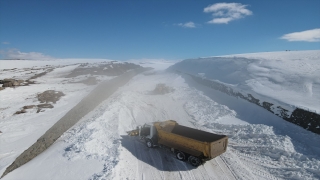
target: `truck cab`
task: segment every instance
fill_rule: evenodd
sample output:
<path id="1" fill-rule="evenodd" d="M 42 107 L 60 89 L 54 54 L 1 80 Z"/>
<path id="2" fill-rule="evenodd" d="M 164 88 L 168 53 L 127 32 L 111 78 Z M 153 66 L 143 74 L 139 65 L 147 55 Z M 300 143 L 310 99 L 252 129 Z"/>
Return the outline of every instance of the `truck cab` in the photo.
<path id="1" fill-rule="evenodd" d="M 157 144 L 157 131 L 154 125 L 152 124 L 147 124 L 147 123 L 142 126 L 138 126 L 137 128 L 139 131 L 139 135 L 141 139 L 145 139 L 146 142 L 148 147 L 152 147 Z"/>

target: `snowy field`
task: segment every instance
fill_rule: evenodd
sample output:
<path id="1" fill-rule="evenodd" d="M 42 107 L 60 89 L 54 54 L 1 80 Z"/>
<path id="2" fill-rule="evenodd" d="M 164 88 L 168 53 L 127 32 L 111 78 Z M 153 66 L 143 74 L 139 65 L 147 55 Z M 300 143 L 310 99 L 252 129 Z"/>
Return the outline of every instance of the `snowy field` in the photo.
<path id="1" fill-rule="evenodd" d="M 135 61 L 139 65 L 156 69 L 136 76 L 83 118 L 59 138 L 51 147 L 31 161 L 5 176 L 3 180 L 14 179 L 147 179 L 256 179 L 320 179 L 320 136 L 283 120 L 262 108 L 244 100 L 235 98 L 198 84 L 187 76 L 167 72 L 164 70 L 175 62 L 143 60 L 143 62 Z M 65 83 L 70 81 L 76 82 L 84 77 L 67 78 L 64 76 L 80 65 L 58 61 L 41 61 L 38 67 L 50 66 L 54 69 L 36 80 L 37 84 L 5 89 L 0 92 L 1 103 L 0 108 L 0 174 L 13 162 L 15 158 L 31 145 L 48 129 L 93 89 L 97 85 L 86 85 L 82 83 Z M 198 73 L 215 79 L 245 91 L 251 91 L 263 96 L 271 97 L 278 101 L 319 111 L 320 51 L 302 51 L 300 52 L 283 52 L 236 55 L 230 55 L 229 57 L 247 58 L 246 64 L 241 61 L 220 61 L 219 66 L 208 67 L 208 58 L 196 62 L 192 69 L 185 67 L 190 73 Z M 157 148 L 149 149 L 141 142 L 135 138 L 126 136 L 126 131 L 148 122 L 161 121 L 172 119 L 183 125 L 229 136 L 229 143 L 227 152 L 197 168 L 178 160 L 168 150 Z M 32 109 L 23 114 L 12 115 L 23 106 L 36 103 L 36 94 L 49 89 L 61 91 L 65 94 L 52 108 L 36 114 Z M 0 80 L 10 76 L 23 77 L 28 74 L 20 69 L 35 66 L 27 63 L 29 66 L 20 67 L 13 71 L 0 71 Z M 159 82 L 173 88 L 173 92 L 161 95 L 153 92 Z M 1 67 L 14 67 L 10 61 L 1 62 Z M 312 94 L 302 83 L 310 81 Z M 243 68 L 234 74 L 235 63 Z M 284 96 L 277 96 L 270 92 L 275 89 Z M 296 97 L 304 94 L 305 98 L 312 97 L 306 101 Z M 113 77 L 100 76 L 100 80 L 107 80 Z M 305 64 L 297 70 L 298 63 Z M 214 67 L 216 74 L 210 73 Z M 239 81 L 232 81 L 238 77 Z M 264 92 L 262 87 L 268 88 Z"/>

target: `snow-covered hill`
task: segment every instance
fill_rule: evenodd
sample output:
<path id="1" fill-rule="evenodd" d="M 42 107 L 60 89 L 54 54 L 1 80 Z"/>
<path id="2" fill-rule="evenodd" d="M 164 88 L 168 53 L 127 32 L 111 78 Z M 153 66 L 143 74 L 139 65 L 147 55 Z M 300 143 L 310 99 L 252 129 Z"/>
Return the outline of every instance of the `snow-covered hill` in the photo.
<path id="1" fill-rule="evenodd" d="M 156 69 L 136 76 L 125 85 L 117 90 L 111 97 L 103 102 L 60 137 L 54 144 L 41 154 L 26 164 L 6 175 L 2 180 L 15 179 L 193 179 L 320 179 L 320 170 L 320 136 L 288 122 L 258 106 L 242 99 L 230 96 L 226 94 L 199 84 L 187 75 L 168 72 L 163 70 L 175 63 L 164 61 L 150 61 L 144 60 L 138 64 L 147 67 L 152 67 Z M 32 144 L 54 123 L 91 91 L 97 86 L 83 84 L 83 79 L 90 78 L 82 75 L 72 77 L 65 76 L 79 66 L 75 65 L 60 66 L 50 64 L 54 69 L 43 76 L 36 79 L 37 84 L 22 87 L 10 88 L 0 91 L 1 102 L 0 137 L 0 175 L 13 162 L 15 158 Z M 239 91 L 249 91 L 264 98 L 271 98 L 280 103 L 300 106 L 307 101 L 300 102 L 296 99 L 279 99 L 270 92 L 277 86 L 283 87 L 283 94 L 290 91 L 291 86 L 300 86 L 304 78 L 312 81 L 312 97 L 319 97 L 319 75 L 319 71 L 314 67 L 319 67 L 319 51 L 304 51 L 302 52 L 288 52 L 270 53 L 274 58 L 266 58 L 268 53 L 254 54 L 254 58 L 247 55 L 242 55 L 220 58 L 213 62 L 216 57 L 196 60 L 187 60 L 175 65 L 189 73 L 205 76 L 220 82 Z M 126 136 L 126 131 L 134 129 L 138 125 L 149 122 L 166 120 L 174 118 L 179 124 L 211 132 L 225 134 L 229 136 L 229 145 L 226 153 L 196 168 L 177 160 L 169 150 L 157 148 L 148 149 L 143 142 Z M 39 113 L 34 109 L 27 110 L 25 114 L 12 115 L 15 111 L 28 104 L 37 102 L 36 94 L 48 89 L 63 91 L 64 95 L 52 108 Z M 290 65 L 290 61 L 302 62 L 302 60 L 289 59 L 281 54 L 294 53 L 314 68 L 308 76 L 304 69 L 295 74 L 293 70 L 286 70 L 285 66 Z M 36 68 L 26 73 L 21 69 L 6 71 L 0 71 L 0 78 L 10 76 L 28 75 L 31 71 L 42 71 Z M 153 91 L 159 82 L 175 90 L 166 94 L 157 94 Z M 261 91 L 254 89 L 254 83 L 249 83 L 250 77 L 268 88 L 268 82 L 271 87 L 265 94 Z M 293 78 L 291 85 L 275 78 L 288 78 L 292 76 L 297 77 L 304 76 L 299 79 Z M 297 87 L 292 87 L 293 95 L 308 94 Z M 318 105 L 314 99 L 312 104 L 308 108 L 317 111 Z M 113 78 L 88 74 L 100 80 L 107 80 Z M 43 63 L 42 68 L 47 67 Z"/>

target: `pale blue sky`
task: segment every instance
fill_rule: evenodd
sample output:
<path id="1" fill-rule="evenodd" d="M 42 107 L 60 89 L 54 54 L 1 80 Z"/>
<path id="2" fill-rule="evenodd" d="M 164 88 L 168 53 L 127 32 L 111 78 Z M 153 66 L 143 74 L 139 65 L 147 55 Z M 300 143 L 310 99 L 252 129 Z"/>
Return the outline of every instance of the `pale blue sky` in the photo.
<path id="1" fill-rule="evenodd" d="M 155 59 L 181 59 L 230 54 L 290 50 L 309 50 L 320 49 L 320 0 L 248 0 L 244 1 L 172 0 L 49 0 L 42 1 L 36 0 L 0 0 L 0 59 L 9 58 L 44 59 L 49 57 L 60 58 L 105 58 L 119 60 L 150 58 Z"/>

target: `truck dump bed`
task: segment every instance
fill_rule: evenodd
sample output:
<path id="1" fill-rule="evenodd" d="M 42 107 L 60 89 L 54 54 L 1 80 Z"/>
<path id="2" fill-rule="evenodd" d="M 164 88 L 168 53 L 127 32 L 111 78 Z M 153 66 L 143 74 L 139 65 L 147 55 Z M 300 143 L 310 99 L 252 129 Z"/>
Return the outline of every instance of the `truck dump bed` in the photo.
<path id="1" fill-rule="evenodd" d="M 158 143 L 187 153 L 198 157 L 203 155 L 203 159 L 211 159 L 225 152 L 227 148 L 228 141 L 228 137 L 225 135 L 220 135 L 188 127 L 180 125 L 171 119 L 167 121 L 159 122 L 154 123 L 155 126 L 158 132 L 158 139 L 159 137 Z"/>
<path id="2" fill-rule="evenodd" d="M 220 135 L 211 133 L 204 131 L 200 131 L 202 130 L 195 129 L 177 124 L 176 124 L 172 130 L 171 133 L 172 133 L 189 138 L 200 141 L 205 142 L 211 142 L 216 141 L 225 137 L 227 136 L 223 135 Z"/>

